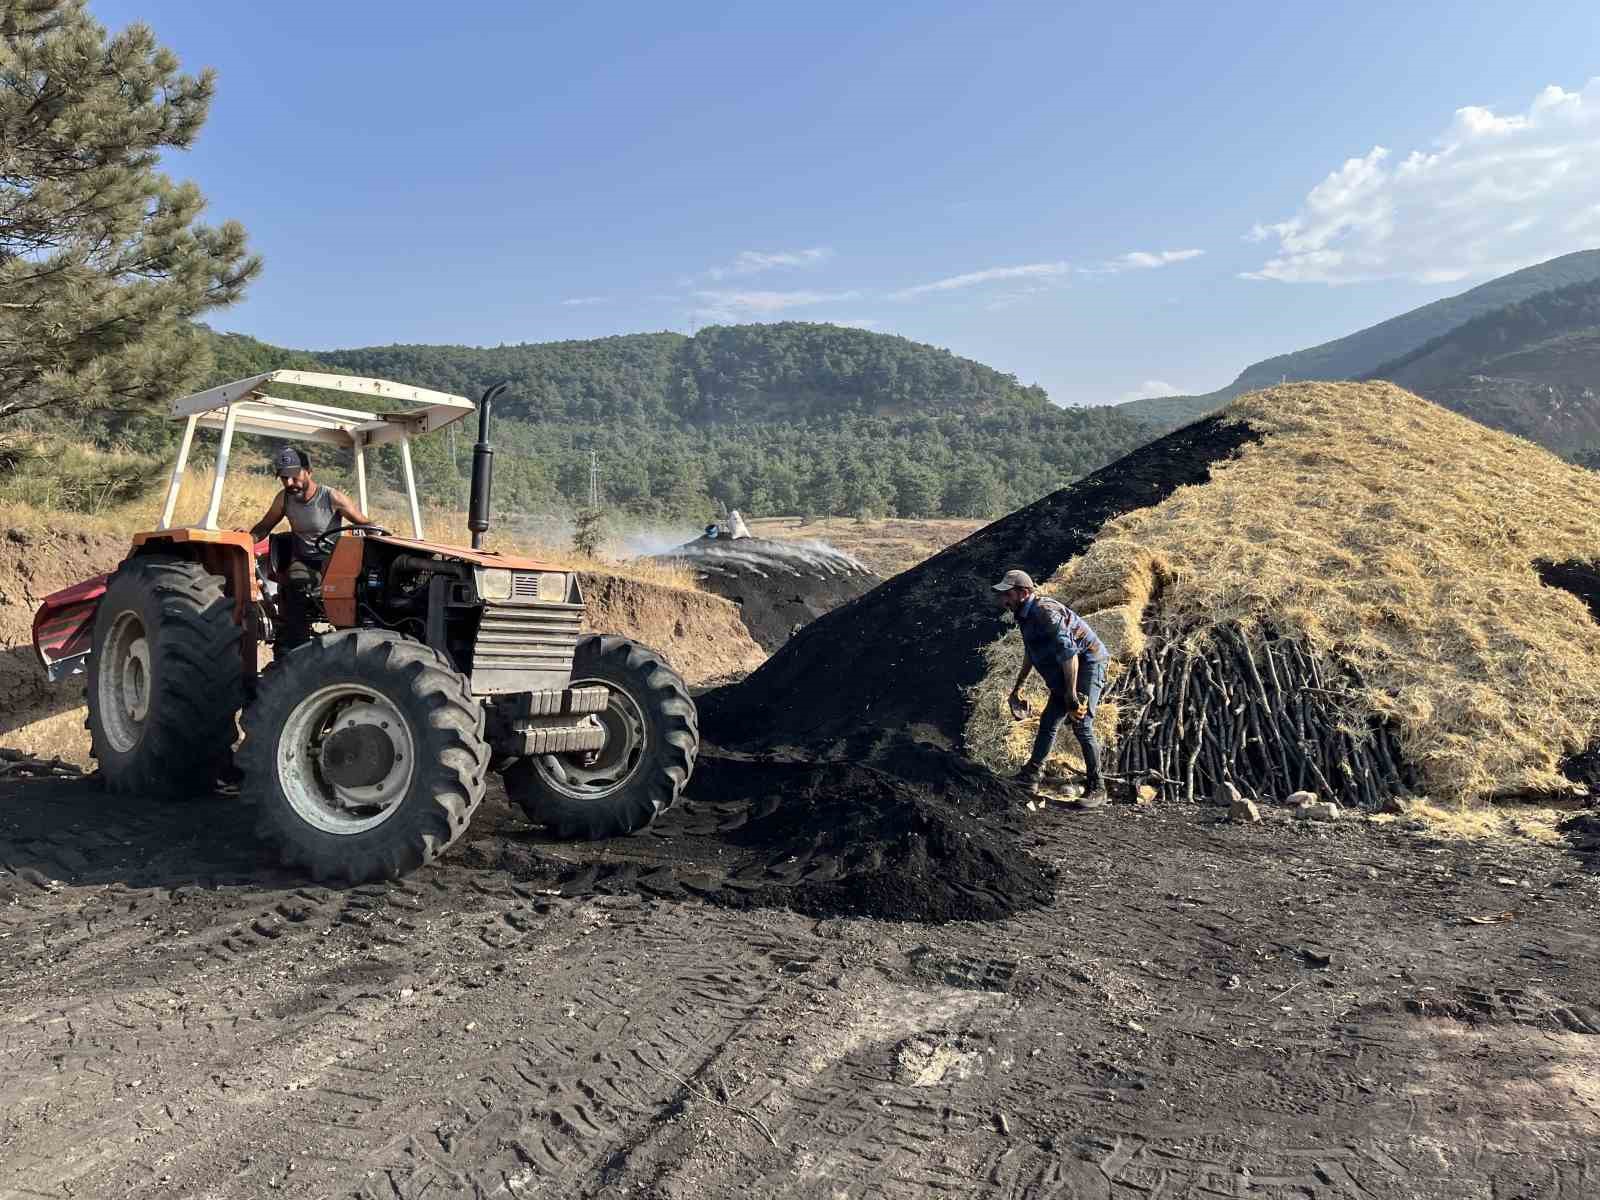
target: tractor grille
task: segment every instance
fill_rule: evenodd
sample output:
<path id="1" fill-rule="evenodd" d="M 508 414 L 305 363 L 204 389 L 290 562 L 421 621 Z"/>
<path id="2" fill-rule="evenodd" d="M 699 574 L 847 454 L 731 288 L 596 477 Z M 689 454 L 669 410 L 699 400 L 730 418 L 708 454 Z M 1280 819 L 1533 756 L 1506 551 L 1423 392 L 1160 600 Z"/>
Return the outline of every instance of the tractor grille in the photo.
<path id="1" fill-rule="evenodd" d="M 538 606 L 487 604 L 482 611 L 474 649 L 472 676 L 473 693 L 481 695 L 523 692 L 565 687 L 569 680 L 583 612 L 581 604 L 542 604 Z"/>
<path id="2" fill-rule="evenodd" d="M 565 600 L 567 578 L 564 573 L 517 572 L 513 575 L 512 599 L 521 601 L 540 600 L 561 602 Z"/>

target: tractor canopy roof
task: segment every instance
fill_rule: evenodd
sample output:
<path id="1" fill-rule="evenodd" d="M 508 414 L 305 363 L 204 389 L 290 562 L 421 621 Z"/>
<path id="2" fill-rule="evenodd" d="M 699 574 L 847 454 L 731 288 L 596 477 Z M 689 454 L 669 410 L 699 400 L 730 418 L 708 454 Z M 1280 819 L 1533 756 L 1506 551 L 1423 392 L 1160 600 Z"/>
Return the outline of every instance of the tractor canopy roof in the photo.
<path id="1" fill-rule="evenodd" d="M 234 432 L 317 441 L 345 447 L 381 445 L 441 429 L 475 411 L 475 405 L 465 397 L 378 379 L 292 370 L 274 370 L 215 387 L 173 401 L 171 415 L 176 420 L 195 418 L 198 427 L 222 430 L 231 422 Z M 378 413 L 269 395 L 265 389 L 274 383 L 332 391 L 415 405 L 407 410 Z"/>

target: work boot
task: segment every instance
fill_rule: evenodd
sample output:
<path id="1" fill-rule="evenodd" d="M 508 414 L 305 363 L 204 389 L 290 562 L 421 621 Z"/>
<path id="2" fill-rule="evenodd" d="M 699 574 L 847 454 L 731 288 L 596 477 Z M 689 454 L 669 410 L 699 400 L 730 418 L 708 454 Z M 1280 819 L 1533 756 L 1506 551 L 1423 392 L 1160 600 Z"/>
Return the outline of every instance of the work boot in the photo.
<path id="1" fill-rule="evenodd" d="M 1089 810 L 1103 808 L 1109 801 L 1106 789 L 1102 780 L 1097 778 L 1091 778 L 1087 783 L 1084 795 L 1077 800 L 1076 806 L 1082 809 Z"/>
<path id="2" fill-rule="evenodd" d="M 1031 793 L 1037 790 L 1042 773 L 1042 765 L 1029 762 L 1011 777 L 1011 782 Z"/>

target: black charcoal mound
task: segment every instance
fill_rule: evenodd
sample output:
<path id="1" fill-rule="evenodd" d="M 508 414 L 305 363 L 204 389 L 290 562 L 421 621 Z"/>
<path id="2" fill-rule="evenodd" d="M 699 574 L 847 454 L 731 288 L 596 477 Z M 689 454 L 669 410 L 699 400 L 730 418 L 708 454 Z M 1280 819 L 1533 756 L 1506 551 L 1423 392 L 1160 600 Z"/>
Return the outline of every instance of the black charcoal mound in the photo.
<path id="1" fill-rule="evenodd" d="M 770 654 L 783 646 L 797 629 L 871 590 L 882 580 L 856 558 L 823 543 L 752 538 L 701 538 L 653 558 L 692 570 L 700 587 L 738 604 L 743 622 L 756 642 Z"/>

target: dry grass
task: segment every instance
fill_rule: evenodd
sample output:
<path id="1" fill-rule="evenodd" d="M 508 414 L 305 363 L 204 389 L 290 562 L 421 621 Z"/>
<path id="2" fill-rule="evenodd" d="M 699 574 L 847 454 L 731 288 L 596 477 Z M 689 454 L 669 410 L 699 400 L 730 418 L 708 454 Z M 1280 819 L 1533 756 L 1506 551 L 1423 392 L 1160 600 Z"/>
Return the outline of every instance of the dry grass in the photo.
<path id="1" fill-rule="evenodd" d="M 1161 634 L 1198 636 L 1220 623 L 1266 624 L 1302 638 L 1325 662 L 1340 658 L 1359 664 L 1369 687 L 1356 698 L 1362 714 L 1389 718 L 1434 800 L 1455 805 L 1506 792 L 1563 790 L 1558 760 L 1600 736 L 1600 628 L 1578 598 L 1540 583 L 1533 562 L 1600 557 L 1600 520 L 1591 473 L 1569 465 L 1531 443 L 1477 425 L 1387 383 L 1309 383 L 1283 386 L 1244 396 L 1227 410 L 1227 419 L 1247 421 L 1265 436 L 1235 459 L 1215 465 L 1207 485 L 1181 488 L 1161 504 L 1110 521 L 1088 552 L 1064 566 L 1045 589 L 1084 614 L 1108 639 L 1125 629 L 1118 657 L 1138 652 L 1137 619 L 1157 575 L 1171 575 L 1155 616 Z M 982 734 L 993 721 L 992 680 L 979 688 L 974 716 Z M 994 672 L 1003 676 L 1017 661 L 997 651 Z"/>
<path id="2" fill-rule="evenodd" d="M 1468 807 L 1421 801 L 1412 805 L 1409 816 L 1376 815 L 1372 819 L 1384 825 L 1417 817 L 1429 823 L 1432 833 L 1460 840 L 1493 843 L 1528 841 L 1554 846 L 1568 845 L 1568 841 L 1558 828 L 1559 823 L 1571 815 L 1569 810 L 1549 806 L 1524 804 L 1497 806 L 1477 805 Z"/>
<path id="3" fill-rule="evenodd" d="M 30 529 L 57 529 L 67 527 L 102 533 L 128 535 L 157 527 L 164 502 L 170 464 L 151 480 L 148 491 L 139 499 L 92 514 L 63 513 L 44 505 L 0 501 L 0 526 Z M 680 590 L 699 591 L 692 573 L 683 567 L 642 560 L 621 561 L 602 556 L 588 559 L 565 548 L 491 529 L 486 540 L 489 549 L 534 557 L 569 570 L 597 572 Z M 225 482 L 218 523 L 221 528 L 249 528 L 265 514 L 280 486 L 269 476 L 230 470 Z M 174 524 L 198 524 L 206 511 L 215 477 L 212 469 L 192 469 L 185 474 L 175 511 Z M 421 514 L 428 539 L 442 544 L 466 547 L 470 541 L 466 513 L 461 511 L 424 504 Z M 374 489 L 369 496 L 371 518 L 401 536 L 411 535 L 409 507 L 403 493 Z"/>

